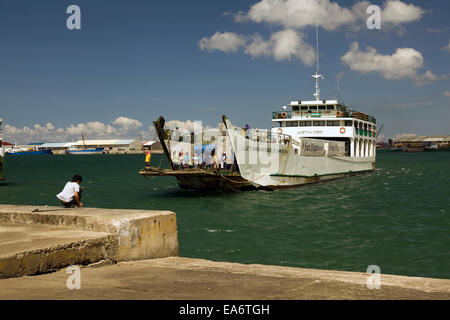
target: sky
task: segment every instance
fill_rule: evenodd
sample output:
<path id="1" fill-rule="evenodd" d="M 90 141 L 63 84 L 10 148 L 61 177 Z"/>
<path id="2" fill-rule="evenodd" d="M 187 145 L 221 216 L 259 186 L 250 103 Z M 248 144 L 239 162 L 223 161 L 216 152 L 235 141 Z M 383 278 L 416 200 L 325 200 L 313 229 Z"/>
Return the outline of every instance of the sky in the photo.
<path id="1" fill-rule="evenodd" d="M 87 139 L 115 137 L 128 138 L 152 138 L 152 121 L 163 115 L 167 120 L 202 121 L 204 125 L 216 126 L 224 113 L 237 125 L 248 124 L 252 127 L 267 128 L 271 127 L 271 114 L 294 100 L 313 100 L 314 86 L 311 76 L 315 71 L 315 8 L 318 7 L 320 72 L 325 76 L 321 84 L 321 99 L 337 98 L 337 78 L 340 78 L 340 99 L 352 108 L 376 116 L 378 125 L 384 124 L 382 135 L 387 137 L 411 133 L 419 135 L 448 135 L 450 114 L 450 0 L 385 0 L 381 1 L 331 0 L 195 0 L 189 1 L 107 0 L 58 0 L 48 1 L 0 0 L 0 116 L 3 120 L 4 140 L 15 142 L 49 142 L 78 140 L 86 129 Z M 370 15 L 366 11 L 371 4 L 381 8 L 381 29 L 368 30 L 366 22 Z M 66 12 L 69 5 L 78 5 L 81 11 L 81 29 L 68 30 L 66 20 L 72 15 Z"/>

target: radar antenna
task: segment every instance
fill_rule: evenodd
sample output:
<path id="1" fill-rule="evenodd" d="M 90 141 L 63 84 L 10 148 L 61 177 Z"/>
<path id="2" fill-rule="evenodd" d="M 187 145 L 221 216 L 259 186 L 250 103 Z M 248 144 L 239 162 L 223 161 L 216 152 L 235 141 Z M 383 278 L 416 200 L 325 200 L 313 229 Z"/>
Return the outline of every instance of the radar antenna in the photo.
<path id="1" fill-rule="evenodd" d="M 318 13 L 319 7 L 317 2 L 316 15 L 315 21 L 316 23 L 316 73 L 312 76 L 315 82 L 315 92 L 314 96 L 316 100 L 316 101 L 320 101 L 320 95 L 319 80 L 322 79 L 323 81 L 323 77 L 319 72 L 319 42 L 318 21 Z"/>

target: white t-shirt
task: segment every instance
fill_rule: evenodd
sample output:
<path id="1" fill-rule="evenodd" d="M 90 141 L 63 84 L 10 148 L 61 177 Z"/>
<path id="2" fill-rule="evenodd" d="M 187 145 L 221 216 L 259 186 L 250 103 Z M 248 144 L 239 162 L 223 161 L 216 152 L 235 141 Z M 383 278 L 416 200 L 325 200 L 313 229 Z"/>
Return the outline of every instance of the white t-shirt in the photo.
<path id="1" fill-rule="evenodd" d="M 79 184 L 78 184 L 74 182 L 67 182 L 62 192 L 55 196 L 59 199 L 64 202 L 70 202 L 74 196 L 76 192 L 79 192 L 80 188 Z"/>

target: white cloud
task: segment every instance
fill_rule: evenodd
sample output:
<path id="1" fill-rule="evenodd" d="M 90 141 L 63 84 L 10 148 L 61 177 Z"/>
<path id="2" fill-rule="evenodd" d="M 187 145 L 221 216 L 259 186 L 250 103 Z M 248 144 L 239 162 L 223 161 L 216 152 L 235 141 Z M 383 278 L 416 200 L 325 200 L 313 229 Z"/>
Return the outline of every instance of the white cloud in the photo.
<path id="1" fill-rule="evenodd" d="M 408 23 L 420 20 L 426 11 L 419 7 L 415 6 L 412 4 L 407 4 L 399 0 L 392 0 L 386 2 L 383 9 L 381 13 L 382 23 L 390 23 L 396 25 L 404 23 Z"/>
<path id="2" fill-rule="evenodd" d="M 366 52 L 360 51 L 358 42 L 352 42 L 350 51 L 345 54 L 342 58 L 343 62 L 347 64 L 353 71 L 357 71 L 361 73 L 379 72 L 387 79 L 400 79 L 409 77 L 409 78 L 413 77 L 417 74 L 417 70 L 423 65 L 423 57 L 421 53 L 413 49 L 407 48 L 400 48 L 392 55 L 383 55 L 378 53 L 375 48 L 368 47 Z"/>
<path id="3" fill-rule="evenodd" d="M 235 16 L 235 22 L 246 22 L 250 21 L 258 23 L 266 22 L 264 23 L 279 25 L 288 28 L 301 29 L 306 27 L 315 25 L 316 12 L 318 12 L 319 25 L 327 30 L 335 30 L 343 26 L 360 29 L 365 23 L 368 16 L 366 10 L 372 4 L 368 1 L 361 1 L 348 8 L 341 6 L 336 2 L 328 0 L 261 0 L 251 6 L 248 12 L 239 11 Z M 412 4 L 407 4 L 399 0 L 386 0 L 382 6 L 381 15 L 382 23 L 386 25 L 399 25 L 404 23 L 408 23 L 420 20 L 426 11 L 419 7 Z"/>
<path id="4" fill-rule="evenodd" d="M 190 120 L 184 121 L 175 120 L 165 121 L 165 127 L 168 128 L 174 129 L 178 127 L 178 128 L 193 131 L 194 129 L 194 124 L 195 122 Z"/>
<path id="5" fill-rule="evenodd" d="M 168 128 L 173 130 L 177 128 L 192 131 L 194 131 L 194 126 L 195 122 L 190 120 L 185 121 L 175 120 L 165 121 L 165 128 Z M 200 120 L 198 125 L 199 125 L 202 130 L 217 130 L 220 126 L 222 122 L 218 123 L 218 127 L 213 127 L 206 125 L 204 125 Z"/>
<path id="6" fill-rule="evenodd" d="M 308 66 L 313 65 L 315 58 L 315 49 L 310 45 L 304 42 L 302 38 L 302 34 L 291 29 L 286 29 L 272 34 L 268 41 L 263 40 L 260 35 L 255 35 L 251 43 L 246 47 L 245 52 L 255 58 L 261 56 L 272 56 L 276 61 L 280 61 L 298 59 Z"/>
<path id="7" fill-rule="evenodd" d="M 266 57 L 272 57 L 277 61 L 281 61 L 299 59 L 306 65 L 310 66 L 314 63 L 315 55 L 315 49 L 310 45 L 303 41 L 303 34 L 291 29 L 286 29 L 272 34 L 268 40 L 264 40 L 258 33 L 251 36 L 245 36 L 232 33 L 215 33 L 211 38 L 206 37 L 199 41 L 199 45 L 202 50 L 218 50 L 226 52 L 236 52 L 240 47 L 244 47 L 244 53 L 256 58 L 263 56 Z"/>
<path id="8" fill-rule="evenodd" d="M 254 58 L 262 56 L 268 57 L 272 55 L 272 50 L 273 44 L 269 41 L 265 41 L 259 34 L 255 34 L 250 44 L 246 47 L 244 52 Z"/>
<path id="9" fill-rule="evenodd" d="M 4 140 L 12 142 L 18 141 L 19 143 L 40 142 L 62 142 L 73 141 L 81 139 L 81 135 L 86 132 L 86 139 L 111 138 L 139 138 L 141 131 L 139 130 L 142 126 L 141 122 L 137 120 L 124 117 L 119 117 L 111 124 L 106 124 L 98 121 L 68 125 L 66 128 L 57 128 L 52 123 L 48 123 L 44 126 L 37 124 L 31 127 L 18 128 L 8 124 L 4 125 Z M 154 132 L 151 126 L 147 131 L 142 131 L 143 137 L 155 137 Z"/>
<path id="10" fill-rule="evenodd" d="M 229 32 L 225 32 L 221 33 L 217 31 L 213 36 L 209 37 L 205 37 L 200 40 L 198 44 L 201 50 L 206 50 L 210 51 L 217 50 L 225 52 L 237 52 L 240 48 L 246 44 L 246 40 L 245 37 Z"/>
<path id="11" fill-rule="evenodd" d="M 415 80 L 415 86 L 422 86 L 440 79 L 428 69 L 424 74 L 419 75 L 419 71 L 423 66 L 423 55 L 418 51 L 411 48 L 398 48 L 394 54 L 390 55 L 383 55 L 379 53 L 374 48 L 368 47 L 366 51 L 361 51 L 357 42 L 353 42 L 351 46 L 350 50 L 341 58 L 343 62 L 349 66 L 351 70 L 364 74 L 376 72 L 380 73 L 384 78 L 389 80 L 410 79 Z"/>
<path id="12" fill-rule="evenodd" d="M 432 33 L 437 34 L 441 32 L 441 30 L 436 28 L 427 28 L 427 32 L 430 33 Z"/>
<path id="13" fill-rule="evenodd" d="M 251 7 L 247 14 L 241 13 L 237 21 L 242 20 L 244 16 L 249 20 L 258 23 L 265 22 L 271 24 L 275 24 L 280 25 L 286 28 L 291 28 L 300 29 L 307 26 L 315 25 L 316 15 L 317 9 L 320 23 L 322 27 L 328 30 L 333 30 L 343 25 L 355 22 L 356 18 L 350 9 L 341 7 L 338 3 L 327 0 L 315 1 L 317 0 L 304 0 L 300 1 L 294 0 L 261 0 Z"/>
<path id="14" fill-rule="evenodd" d="M 415 86 L 419 86 L 420 87 L 425 85 L 430 84 L 434 82 L 439 79 L 439 77 L 435 75 L 429 70 L 427 70 L 424 74 L 420 75 L 416 75 L 415 80 Z"/>
<path id="15" fill-rule="evenodd" d="M 412 133 L 400 133 L 402 134 L 398 134 L 393 138 L 396 140 L 408 137 L 413 138 L 413 137 L 417 137 L 417 135 Z"/>
<path id="16" fill-rule="evenodd" d="M 449 43 L 445 46 L 442 48 L 444 50 L 450 53 L 450 41 L 449 39 Z"/>

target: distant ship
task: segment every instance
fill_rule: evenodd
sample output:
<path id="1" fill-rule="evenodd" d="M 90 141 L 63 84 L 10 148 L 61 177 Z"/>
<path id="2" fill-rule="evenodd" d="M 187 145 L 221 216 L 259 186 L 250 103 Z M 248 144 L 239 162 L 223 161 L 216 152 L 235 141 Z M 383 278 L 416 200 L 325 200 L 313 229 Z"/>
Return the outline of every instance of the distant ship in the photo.
<path id="1" fill-rule="evenodd" d="M 92 148 L 74 149 L 69 149 L 65 151 L 67 154 L 74 155 L 86 155 L 99 154 L 103 154 L 104 148 L 102 147 L 98 148 Z"/>
<path id="2" fill-rule="evenodd" d="M 20 150 L 12 150 L 7 152 L 6 154 L 9 155 L 13 156 L 14 155 L 45 155 L 52 154 L 51 150 L 24 150 L 18 149 Z"/>
<path id="3" fill-rule="evenodd" d="M 83 148 L 79 148 L 79 149 L 74 147 L 70 148 L 64 152 L 67 154 L 72 155 L 87 155 L 102 154 L 104 153 L 104 149 L 103 147 L 91 148 L 87 148 L 85 144 L 85 137 L 86 131 L 84 131 L 84 133 L 82 135 L 83 144 Z"/>

